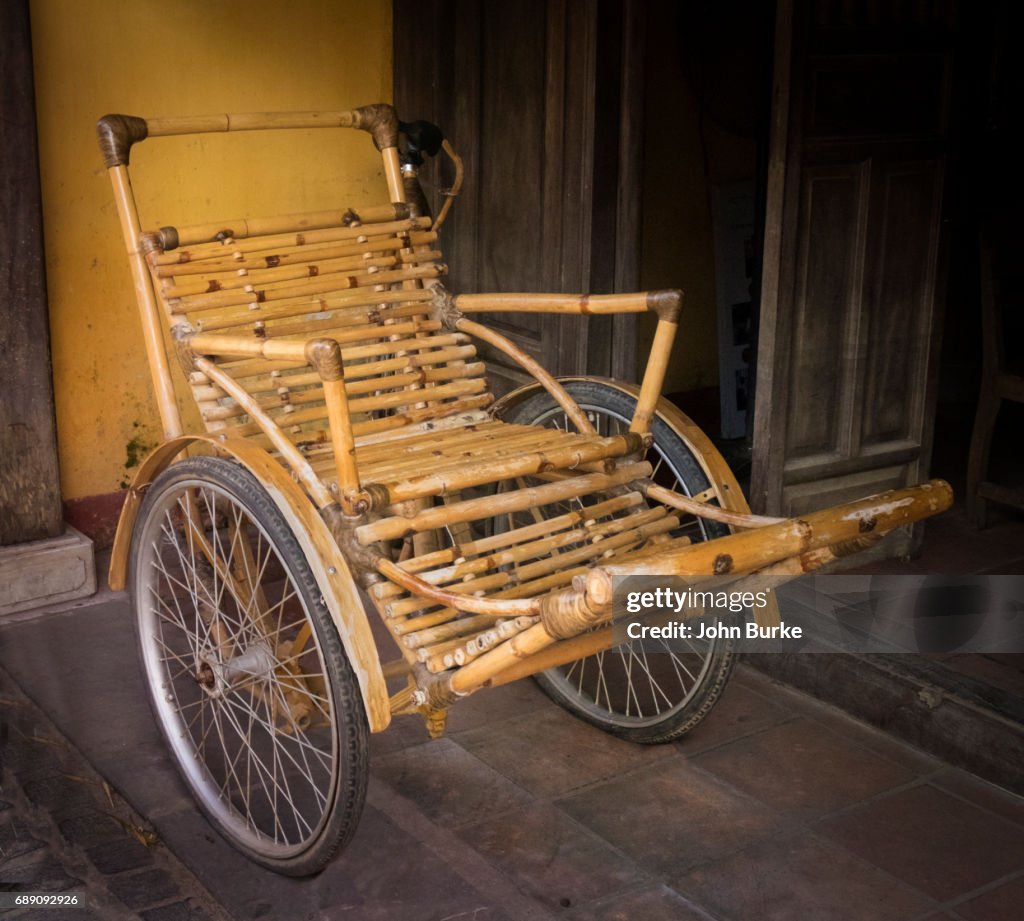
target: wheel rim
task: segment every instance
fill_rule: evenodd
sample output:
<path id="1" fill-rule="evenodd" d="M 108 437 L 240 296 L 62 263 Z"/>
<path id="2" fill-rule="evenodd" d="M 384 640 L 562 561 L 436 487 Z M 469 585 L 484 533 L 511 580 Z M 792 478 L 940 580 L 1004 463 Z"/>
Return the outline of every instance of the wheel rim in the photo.
<path id="1" fill-rule="evenodd" d="M 556 691 L 571 699 L 577 707 L 602 722 L 637 729 L 654 726 L 678 714 L 694 699 L 710 669 L 714 654 L 722 645 L 719 640 L 682 639 L 674 642 L 647 639 L 643 641 L 629 641 L 588 657 L 544 671 L 543 675 Z M 682 472 L 667 454 L 655 442 L 648 451 L 648 458 L 652 463 L 652 478 L 660 485 L 702 500 L 714 497 L 713 487 L 693 493 Z M 579 404 L 601 436 L 612 436 L 628 431 L 631 419 L 607 407 L 580 400 Z M 569 431 L 576 430 L 565 412 L 557 406 L 538 414 L 533 424 Z M 681 519 L 681 527 L 673 532 L 673 536 L 688 536 L 694 543 L 709 539 L 706 521 L 695 517 Z"/>
<path id="2" fill-rule="evenodd" d="M 180 768 L 203 807 L 236 842 L 265 858 L 284 859 L 303 853 L 318 837 L 332 812 L 338 779 L 339 745 L 330 679 L 304 597 L 266 530 L 228 490 L 209 481 L 181 480 L 159 496 L 143 523 L 135 586 L 143 664 L 158 718 Z"/>

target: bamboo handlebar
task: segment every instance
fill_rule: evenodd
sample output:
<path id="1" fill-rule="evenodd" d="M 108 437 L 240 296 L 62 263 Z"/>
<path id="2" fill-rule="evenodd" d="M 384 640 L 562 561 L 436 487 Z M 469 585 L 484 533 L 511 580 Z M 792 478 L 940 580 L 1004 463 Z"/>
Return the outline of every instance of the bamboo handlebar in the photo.
<path id="1" fill-rule="evenodd" d="M 326 127 L 356 128 L 371 133 L 378 150 L 398 147 L 398 117 L 393 107 L 386 104 L 373 104 L 345 111 L 327 112 L 320 111 L 225 114 L 194 116 L 142 118 L 123 114 L 108 114 L 97 122 L 98 141 L 108 168 L 128 164 L 131 146 L 149 137 L 256 130 L 317 128 Z"/>

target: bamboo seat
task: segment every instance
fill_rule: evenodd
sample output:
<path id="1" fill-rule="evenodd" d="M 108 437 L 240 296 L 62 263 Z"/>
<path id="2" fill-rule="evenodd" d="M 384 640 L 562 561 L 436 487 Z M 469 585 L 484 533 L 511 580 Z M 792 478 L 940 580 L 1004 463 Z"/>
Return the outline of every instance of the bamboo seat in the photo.
<path id="1" fill-rule="evenodd" d="M 557 470 L 573 471 L 598 462 L 622 456 L 637 448 L 636 440 L 618 436 L 608 438 L 499 422 L 489 422 L 446 433 L 442 441 L 432 432 L 396 440 L 381 441 L 356 450 L 357 464 L 365 481 L 383 485 L 394 502 L 441 495 L 449 491 L 451 482 L 457 482 L 455 489 L 464 489 L 506 479 Z M 327 457 L 313 464 L 314 470 L 329 472 L 334 458 Z"/>

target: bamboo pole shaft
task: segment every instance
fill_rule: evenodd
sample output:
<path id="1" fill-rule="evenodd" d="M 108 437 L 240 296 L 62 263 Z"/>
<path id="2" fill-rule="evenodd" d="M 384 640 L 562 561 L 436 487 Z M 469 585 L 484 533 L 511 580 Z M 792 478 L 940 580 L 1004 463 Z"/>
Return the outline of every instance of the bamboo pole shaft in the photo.
<path id="1" fill-rule="evenodd" d="M 498 686 L 562 665 L 605 651 L 614 645 L 612 627 L 604 627 L 573 638 L 555 643 L 528 657 L 519 659 L 505 669 L 497 672 L 490 680 L 489 686 Z"/>
<path id="2" fill-rule="evenodd" d="M 756 571 L 779 561 L 827 546 L 835 545 L 873 533 L 883 533 L 945 510 L 952 502 L 952 489 L 943 480 L 933 480 L 919 486 L 899 489 L 778 523 L 655 555 L 642 560 L 611 564 L 606 568 L 611 575 L 686 575 L 742 573 Z"/>
<path id="3" fill-rule="evenodd" d="M 464 313 L 489 312 L 512 312 L 572 314 L 581 315 L 602 315 L 628 312 L 641 313 L 650 310 L 647 292 L 601 295 L 552 294 L 542 293 L 506 293 L 462 294 L 455 297 L 455 306 Z"/>
<path id="4" fill-rule="evenodd" d="M 390 291 L 379 292 L 364 290 L 345 295 L 309 296 L 275 302 L 272 306 L 262 306 L 256 313 L 245 305 L 231 305 L 219 312 L 179 311 L 193 314 L 196 328 L 203 331 L 214 331 L 220 327 L 251 325 L 254 320 L 259 319 L 274 329 L 274 321 L 294 320 L 313 312 L 331 311 L 336 313 L 332 321 L 342 325 L 344 321 L 336 318 L 349 316 L 359 310 L 375 309 L 379 310 L 413 308 L 420 302 L 429 299 L 418 292 Z M 425 309 L 414 314 L 422 316 L 426 313 Z"/>
<path id="5" fill-rule="evenodd" d="M 642 434 L 649 433 L 652 421 L 661 392 L 678 325 L 675 321 L 659 318 L 632 421 L 630 425 L 630 431 Z"/>
<path id="6" fill-rule="evenodd" d="M 458 609 L 472 613 L 502 617 L 519 616 L 536 616 L 540 609 L 540 600 L 535 598 L 531 599 L 496 600 L 455 595 L 430 585 L 414 575 L 405 571 L 389 560 L 379 557 L 374 566 L 381 574 L 397 583 L 410 592 L 438 602 L 450 607 L 458 606 Z"/>
<path id="7" fill-rule="evenodd" d="M 483 465 L 476 461 L 459 461 L 457 465 L 437 473 L 400 479 L 376 475 L 388 482 L 389 499 L 394 502 L 468 488 L 490 482 L 537 473 L 550 465 L 556 467 L 576 467 L 590 462 L 632 453 L 633 442 L 620 436 L 614 436 L 586 444 L 524 452 Z"/>
<path id="8" fill-rule="evenodd" d="M 258 130 L 335 127 L 348 128 L 360 128 L 361 120 L 359 113 L 354 110 L 339 111 L 315 111 L 220 114 L 201 116 L 152 117 L 145 119 L 149 137 Z"/>
<path id="9" fill-rule="evenodd" d="M 112 183 L 116 205 L 129 260 L 153 387 L 165 440 L 181 435 L 183 430 L 179 409 L 177 404 L 162 335 L 160 314 L 145 258 L 140 249 L 141 232 L 137 210 L 126 165 L 109 167 L 108 173 Z"/>
<path id="10" fill-rule="evenodd" d="M 287 283 L 283 286 L 264 286 L 258 289 L 253 284 L 241 289 L 189 295 L 169 301 L 173 313 L 177 314 L 258 304 L 260 310 L 263 304 L 277 305 L 281 301 L 306 298 L 312 299 L 319 295 L 329 295 L 337 292 L 424 278 L 435 278 L 444 273 L 444 267 L 436 263 L 420 266 L 407 266 L 375 272 L 368 270 L 362 274 L 334 273 L 316 277 L 310 281 Z"/>
<path id="11" fill-rule="evenodd" d="M 495 617 L 484 614 L 479 614 L 469 617 L 453 618 L 449 621 L 436 626 L 405 634 L 402 641 L 408 648 L 417 649 L 450 639 L 460 638 L 464 643 L 468 637 L 491 627 L 495 624 Z"/>
<path id="12" fill-rule="evenodd" d="M 461 317 L 455 324 L 457 329 L 483 341 L 504 352 L 536 379 L 549 392 L 576 427 L 578 431 L 584 434 L 594 434 L 596 430 L 588 417 L 560 383 L 535 360 L 506 337 L 480 324 Z"/>
<path id="13" fill-rule="evenodd" d="M 514 636 L 506 642 L 471 661 L 457 670 L 449 680 L 449 686 L 454 693 L 460 696 L 466 695 L 479 688 L 492 677 L 511 667 L 521 660 L 533 655 L 555 642 L 542 623 L 537 623 Z"/>
<path id="14" fill-rule="evenodd" d="M 341 496 L 341 504 L 346 513 L 351 515 L 359 514 L 356 505 L 356 495 L 359 491 L 359 477 L 356 463 L 354 437 L 352 432 L 344 379 L 340 376 L 335 379 L 323 379 L 323 388 L 334 455 L 338 486 Z M 339 355 L 338 364 L 340 370 L 341 364 Z"/>
<path id="15" fill-rule="evenodd" d="M 693 499 L 652 483 L 641 487 L 642 492 L 649 498 L 696 516 L 742 528 L 754 528 L 781 523 L 784 519 L 736 512 Z"/>
<path id="16" fill-rule="evenodd" d="M 357 426 L 353 427 L 357 432 L 357 446 L 386 444 L 429 432 L 434 433 L 456 430 L 462 427 L 486 423 L 490 419 L 485 411 L 477 410 L 470 412 L 449 413 L 442 419 L 433 422 L 413 423 L 375 434 L 359 436 Z"/>
<path id="17" fill-rule="evenodd" d="M 247 412 L 256 422 L 281 456 L 303 484 L 318 507 L 323 508 L 333 503 L 333 497 L 314 472 L 299 450 L 293 445 L 276 424 L 243 389 L 225 373 L 207 359 L 197 356 L 194 360 L 197 368 L 221 388 L 237 402 L 245 407 Z"/>
<path id="18" fill-rule="evenodd" d="M 367 254 L 323 259 L 301 263 L 293 262 L 282 266 L 264 267 L 239 267 L 217 270 L 203 274 L 194 274 L 172 279 L 165 279 L 161 282 L 162 294 L 167 299 L 193 296 L 208 293 L 212 290 L 225 291 L 245 289 L 258 285 L 264 292 L 275 292 L 311 277 L 325 276 L 324 283 L 334 287 L 330 280 L 332 274 L 394 269 L 413 263 L 434 261 L 442 256 L 439 250 L 425 250 L 420 260 L 407 253 L 385 252 L 377 256 Z"/>
<path id="19" fill-rule="evenodd" d="M 510 546 L 514 547 L 531 541 L 536 538 L 563 531 L 585 521 L 590 521 L 639 505 L 643 500 L 640 493 L 634 492 L 581 509 L 514 530 L 500 532 L 489 537 L 441 550 L 423 557 L 413 558 L 402 563 L 401 567 L 410 572 L 422 572 L 455 563 L 456 558 L 465 560 Z M 398 587 L 386 582 L 378 582 L 371 591 L 375 598 L 382 599 L 401 593 Z M 424 578 L 430 582 L 434 573 L 430 572 Z"/>
<path id="20" fill-rule="evenodd" d="M 207 333 L 196 333 L 187 339 L 188 346 L 195 353 L 228 357 L 257 357 L 278 361 L 307 362 L 304 342 L 298 341 L 235 336 Z"/>
<path id="21" fill-rule="evenodd" d="M 354 242 L 342 241 L 271 247 L 263 241 L 264 249 L 242 251 L 231 245 L 222 245 L 219 253 L 211 254 L 201 259 L 166 263 L 159 261 L 159 252 L 155 251 L 146 258 L 159 278 L 189 278 L 198 275 L 234 272 L 241 269 L 253 270 L 267 268 L 273 265 L 283 266 L 308 264 L 326 259 L 339 259 L 351 256 L 361 256 L 367 253 L 388 253 L 406 248 L 411 242 L 419 246 L 437 241 L 437 234 L 431 231 L 411 232 L 407 235 L 383 234 L 370 229 L 370 235 L 359 235 Z"/>
<path id="22" fill-rule="evenodd" d="M 651 464 L 643 462 L 622 467 L 611 474 L 590 474 L 540 486 L 526 488 L 505 494 L 466 500 L 442 507 L 426 509 L 410 517 L 397 516 L 372 522 L 356 529 L 357 539 L 364 545 L 383 540 L 401 537 L 408 533 L 441 527 L 456 521 L 466 521 L 547 504 L 598 490 L 606 490 L 649 475 L 651 471 Z"/>
<path id="23" fill-rule="evenodd" d="M 406 201 L 404 186 L 401 173 L 397 147 L 383 147 L 381 151 L 385 176 L 391 202 L 402 203 Z"/>
<path id="24" fill-rule="evenodd" d="M 305 231 L 286 231 L 270 235 L 238 239 L 230 238 L 191 245 L 188 249 L 151 253 L 147 259 L 155 266 L 170 266 L 198 264 L 208 261 L 219 261 L 237 254 L 244 256 L 251 253 L 273 255 L 281 253 L 312 249 L 316 246 L 351 241 L 373 247 L 372 240 L 396 234 L 400 235 L 428 231 L 430 226 L 429 219 L 411 218 L 405 220 L 376 224 L 369 228 L 358 225 L 339 226 Z"/>
<path id="25" fill-rule="evenodd" d="M 408 209 L 396 208 L 394 204 L 360 208 L 357 213 L 351 209 L 338 209 L 299 213 L 263 218 L 235 218 L 214 222 L 180 226 L 173 228 L 179 246 L 213 241 L 220 234 L 225 234 L 233 239 L 244 239 L 249 237 L 283 233 L 290 231 L 316 230 L 355 224 L 360 227 L 368 224 L 408 220 Z M 169 252 L 172 248 L 166 244 L 173 241 L 165 241 L 165 247 Z"/>

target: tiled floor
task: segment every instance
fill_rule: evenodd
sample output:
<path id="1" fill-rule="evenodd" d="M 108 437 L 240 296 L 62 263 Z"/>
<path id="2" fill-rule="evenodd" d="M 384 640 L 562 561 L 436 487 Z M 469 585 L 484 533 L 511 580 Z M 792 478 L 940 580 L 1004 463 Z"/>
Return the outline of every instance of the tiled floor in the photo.
<path id="1" fill-rule="evenodd" d="M 415 717 L 403 717 L 374 740 L 368 805 L 354 842 L 319 878 L 303 881 L 285 880 L 248 864 L 211 831 L 184 792 L 156 736 L 140 686 L 128 605 L 116 597 L 104 604 L 0 628 L 0 661 L 226 907 L 236 918 L 428 921 L 710 921 L 937 921 L 1017 921 L 1024 896 L 1024 802 L 745 668 L 739 668 L 718 709 L 686 741 L 648 749 L 621 742 L 571 718 L 527 681 L 472 696 L 454 709 L 447 738 L 432 743 Z"/>

